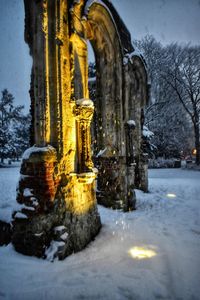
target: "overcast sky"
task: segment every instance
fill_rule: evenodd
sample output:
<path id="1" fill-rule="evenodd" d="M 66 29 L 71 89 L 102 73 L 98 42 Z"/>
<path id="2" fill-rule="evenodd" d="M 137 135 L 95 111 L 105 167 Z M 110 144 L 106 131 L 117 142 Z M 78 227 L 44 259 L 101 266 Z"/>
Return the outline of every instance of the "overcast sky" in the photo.
<path id="1" fill-rule="evenodd" d="M 120 15 L 124 21 L 132 35 L 132 39 L 140 39 L 147 34 L 153 34 L 155 38 L 165 44 L 176 41 L 182 43 L 200 44 L 200 0 L 112 0 Z M 28 93 L 30 81 L 31 59 L 29 55 L 28 47 L 24 41 L 24 13 L 23 0 L 0 0 L 0 90 L 6 88 L 15 96 L 16 103 L 25 105 L 28 112 L 30 102 Z"/>

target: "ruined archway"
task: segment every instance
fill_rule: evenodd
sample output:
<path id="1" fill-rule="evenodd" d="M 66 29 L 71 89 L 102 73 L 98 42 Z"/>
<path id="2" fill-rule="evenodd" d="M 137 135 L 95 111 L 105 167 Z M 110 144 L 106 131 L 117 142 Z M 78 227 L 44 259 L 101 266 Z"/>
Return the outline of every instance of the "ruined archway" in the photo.
<path id="1" fill-rule="evenodd" d="M 47 255 L 52 248 L 57 249 L 55 254 L 62 258 L 74 251 L 81 250 L 99 231 L 101 224 L 97 209 L 95 191 L 95 181 L 97 173 L 92 160 L 90 149 L 91 145 L 90 126 L 92 117 L 95 109 L 97 116 L 97 149 L 99 154 L 94 159 L 99 171 L 98 180 L 98 186 L 99 192 L 97 196 L 100 203 L 116 208 L 122 208 L 126 211 L 134 208 L 134 187 L 147 188 L 145 160 L 143 158 L 141 133 L 142 129 L 141 112 L 147 101 L 147 78 L 145 66 L 142 58 L 135 50 L 131 43 L 130 34 L 111 3 L 106 0 L 98 1 L 76 0 L 72 1 L 61 0 L 57 1 L 49 0 L 24 0 L 26 16 L 25 25 L 25 38 L 29 46 L 33 61 L 31 83 L 32 141 L 34 146 L 26 151 L 23 157 L 17 200 L 21 207 L 13 216 L 13 243 L 16 249 L 25 254 L 42 256 Z M 95 54 L 97 67 L 97 94 L 95 107 L 93 102 L 89 98 L 88 82 L 87 39 L 92 43 Z"/>
<path id="2" fill-rule="evenodd" d="M 82 10 L 82 18 L 84 21 L 85 36 L 90 40 L 94 50 L 96 61 L 96 95 L 95 99 L 96 143 L 96 148 L 94 160 L 99 170 L 97 196 L 98 202 L 106 206 L 128 210 L 134 208 L 134 197 L 133 186 L 148 191 L 147 170 L 147 163 L 146 158 L 143 154 L 142 147 L 141 133 L 143 124 L 141 119 L 143 110 L 148 100 L 148 94 L 147 77 L 144 60 L 141 55 L 134 48 L 131 42 L 131 36 L 115 9 L 110 2 L 106 1 L 87 1 Z"/>

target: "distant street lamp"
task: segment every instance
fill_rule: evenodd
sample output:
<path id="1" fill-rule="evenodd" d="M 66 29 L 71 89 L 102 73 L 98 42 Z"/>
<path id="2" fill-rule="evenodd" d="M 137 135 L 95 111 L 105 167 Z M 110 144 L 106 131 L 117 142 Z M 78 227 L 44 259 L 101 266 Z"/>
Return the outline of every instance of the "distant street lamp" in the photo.
<path id="1" fill-rule="evenodd" d="M 192 151 L 192 155 L 196 155 L 197 154 L 197 150 L 194 148 Z"/>

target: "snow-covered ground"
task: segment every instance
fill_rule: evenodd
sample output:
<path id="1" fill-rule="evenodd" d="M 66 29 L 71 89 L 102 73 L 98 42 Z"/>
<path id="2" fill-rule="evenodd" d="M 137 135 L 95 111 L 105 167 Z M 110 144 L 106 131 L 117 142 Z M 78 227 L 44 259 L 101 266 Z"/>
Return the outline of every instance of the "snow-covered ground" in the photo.
<path id="1" fill-rule="evenodd" d="M 20 163 L 16 164 L 12 167 L 0 168 L 0 220 L 7 222 L 10 222 L 12 217 L 12 213 L 13 209 L 17 208 L 18 206 L 15 199 L 16 199 L 16 187 L 20 176 L 19 171 L 19 164 Z"/>
<path id="2" fill-rule="evenodd" d="M 53 300 L 66 299 L 96 299 L 121 300 L 125 299 L 144 300 L 158 299 L 195 300 L 200 299 L 200 172 L 180 169 L 161 169 L 157 170 L 150 170 L 150 193 L 145 194 L 137 190 L 138 203 L 136 212 L 124 213 L 100 207 L 99 208 L 103 226 L 97 238 L 83 251 L 67 258 L 63 261 L 57 261 L 51 262 L 33 257 L 27 257 L 15 252 L 12 246 L 0 247 L 0 299 L 29 300 L 44 299 Z M 19 169 L 0 169 L 0 203 L 1 213 L 0 218 L 4 215 L 4 219 L 9 219 L 9 212 L 15 200 L 15 187 Z"/>

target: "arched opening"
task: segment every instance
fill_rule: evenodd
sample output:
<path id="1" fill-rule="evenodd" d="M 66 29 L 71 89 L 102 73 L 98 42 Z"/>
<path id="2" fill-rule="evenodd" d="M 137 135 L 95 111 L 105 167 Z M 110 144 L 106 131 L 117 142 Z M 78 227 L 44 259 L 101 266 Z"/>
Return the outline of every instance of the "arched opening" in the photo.
<path id="1" fill-rule="evenodd" d="M 98 133 L 97 122 L 96 103 L 96 64 L 95 55 L 92 46 L 88 39 L 87 43 L 88 53 L 88 81 L 89 97 L 93 102 L 95 107 L 93 117 L 91 124 L 91 146 L 92 156 L 93 156 L 97 155 L 98 151 L 97 138 L 97 131 Z"/>
<path id="2" fill-rule="evenodd" d="M 119 36 L 114 21 L 110 15 L 109 11 L 104 7 L 98 3 L 93 3 L 89 9 L 87 15 L 87 23 L 85 27 L 86 36 L 91 44 L 88 48 L 89 56 L 92 48 L 95 60 L 95 77 L 89 79 L 89 90 L 95 93 L 90 97 L 94 99 L 95 110 L 93 119 L 92 134 L 93 161 L 99 172 L 98 177 L 98 185 L 97 196 L 98 202 L 105 205 L 119 208 L 123 206 L 124 200 L 124 196 L 122 192 L 123 188 L 121 186 L 126 186 L 124 180 L 126 171 L 125 166 L 121 166 L 120 159 L 125 156 L 125 144 L 123 134 L 123 111 L 122 106 L 123 78 L 122 51 Z M 120 173 L 124 174 L 121 177 Z"/>
<path id="3" fill-rule="evenodd" d="M 94 3 L 90 8 L 87 18 L 88 18 L 87 29 L 87 36 L 92 46 L 94 52 L 96 65 L 96 96 L 95 94 L 96 120 L 97 124 L 96 129 L 96 137 L 97 145 L 95 153 L 97 155 L 100 151 L 104 151 L 110 156 L 123 155 L 121 139 L 121 123 L 122 115 L 121 117 L 122 105 L 121 101 L 122 95 L 122 63 L 121 65 L 122 58 L 121 47 L 115 26 L 115 25 L 107 10 L 97 3 Z"/>
<path id="4" fill-rule="evenodd" d="M 99 171 L 98 180 L 98 185 L 100 192 L 97 196 L 99 202 L 107 206 L 124 208 L 126 210 L 135 205 L 130 204 L 134 197 L 133 189 L 137 181 L 137 186 L 141 186 L 141 175 L 143 168 L 143 161 L 141 164 L 141 149 L 142 139 L 141 135 L 142 127 L 142 110 L 146 102 L 147 96 L 146 86 L 147 78 L 144 63 L 139 55 L 135 55 L 131 40 L 130 35 L 111 3 L 105 0 L 102 3 L 96 2 L 85 1 L 81 9 L 78 10 L 79 3 L 74 6 L 74 25 L 78 34 L 75 38 L 76 50 L 83 41 L 82 36 L 88 41 L 91 46 L 87 46 L 87 52 L 90 58 L 92 51 L 95 62 L 95 74 L 89 80 L 89 90 L 95 93 L 89 95 L 94 102 L 95 109 L 93 119 L 92 132 L 92 140 L 93 160 Z M 76 74 L 84 76 L 81 70 L 81 62 L 86 49 L 84 45 L 79 56 L 79 70 L 75 65 L 75 90 L 79 91 L 79 85 L 81 81 Z M 74 98 L 81 97 L 83 93 L 77 93 Z M 81 13 L 81 18 L 76 17 L 78 12 Z M 82 79 L 82 84 L 86 83 L 87 77 L 84 83 Z M 129 199 L 131 194 L 132 200 Z"/>

